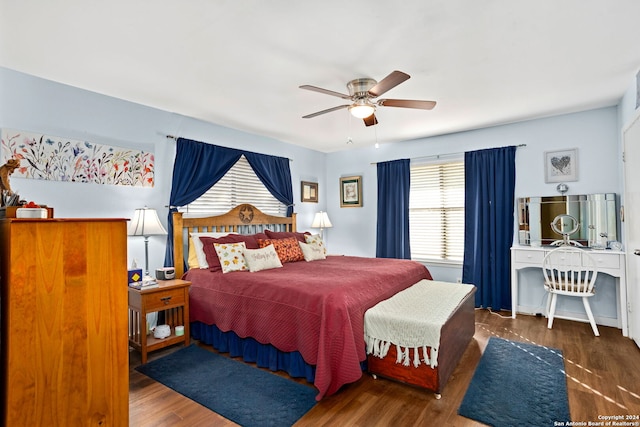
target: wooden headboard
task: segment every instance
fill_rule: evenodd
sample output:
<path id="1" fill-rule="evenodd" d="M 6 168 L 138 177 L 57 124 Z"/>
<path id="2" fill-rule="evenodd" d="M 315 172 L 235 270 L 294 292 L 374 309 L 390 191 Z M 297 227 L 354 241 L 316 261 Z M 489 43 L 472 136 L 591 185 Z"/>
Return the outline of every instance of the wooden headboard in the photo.
<path id="1" fill-rule="evenodd" d="M 172 214 L 173 222 L 174 265 L 176 272 L 176 278 L 180 278 L 184 272 L 184 263 L 188 254 L 188 241 L 190 232 L 227 232 L 241 234 L 254 234 L 267 229 L 274 231 L 287 231 L 292 232 L 296 231 L 296 216 L 294 212 L 291 217 L 282 217 L 265 214 L 251 204 L 240 204 L 223 215 L 207 217 L 184 217 L 182 212 L 176 212 Z"/>

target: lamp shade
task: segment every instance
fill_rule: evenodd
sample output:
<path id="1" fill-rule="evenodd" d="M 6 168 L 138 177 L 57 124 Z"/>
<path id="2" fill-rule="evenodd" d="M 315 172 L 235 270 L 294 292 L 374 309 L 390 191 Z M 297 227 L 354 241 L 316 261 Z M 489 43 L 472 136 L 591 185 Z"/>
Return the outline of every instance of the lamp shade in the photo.
<path id="1" fill-rule="evenodd" d="M 160 221 L 155 209 L 144 207 L 135 210 L 134 216 L 129 226 L 128 235 L 139 236 L 166 235 L 167 233 Z"/>
<path id="2" fill-rule="evenodd" d="M 332 224 L 326 212 L 321 211 L 317 213 L 316 213 L 313 221 L 311 225 L 312 228 L 331 228 Z"/>

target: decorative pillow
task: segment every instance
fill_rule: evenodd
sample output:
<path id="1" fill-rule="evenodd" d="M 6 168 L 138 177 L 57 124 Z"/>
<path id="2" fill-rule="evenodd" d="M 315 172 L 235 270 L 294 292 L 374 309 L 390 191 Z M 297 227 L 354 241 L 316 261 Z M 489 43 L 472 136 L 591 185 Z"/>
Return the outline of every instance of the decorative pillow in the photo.
<path id="1" fill-rule="evenodd" d="M 327 252 L 322 239 L 320 235 L 318 234 L 314 234 L 316 235 L 305 235 L 305 239 L 306 243 L 316 245 L 322 249 L 325 256 Z"/>
<path id="2" fill-rule="evenodd" d="M 305 235 L 309 235 L 309 232 L 302 233 L 298 232 L 276 232 L 266 229 L 265 233 L 269 239 L 281 239 L 291 237 L 295 237 L 299 241 L 305 243 Z"/>
<path id="3" fill-rule="evenodd" d="M 261 248 L 263 248 L 271 244 L 273 245 L 281 262 L 283 263 L 300 261 L 304 260 L 304 255 L 299 245 L 299 241 L 294 237 L 289 237 L 282 239 L 258 239 L 258 243 Z"/>
<path id="4" fill-rule="evenodd" d="M 243 271 L 248 269 L 243 253 L 246 248 L 245 242 L 240 242 L 238 243 L 234 243 L 222 244 L 216 243 L 213 245 L 218 256 L 223 273 L 227 273 L 233 271 Z"/>
<path id="5" fill-rule="evenodd" d="M 306 262 L 312 261 L 326 259 L 326 255 L 325 254 L 324 249 L 316 244 L 311 244 L 299 242 L 299 245 L 304 255 L 304 258 Z"/>
<path id="6" fill-rule="evenodd" d="M 279 268 L 283 266 L 273 245 L 269 245 L 259 249 L 245 249 L 243 253 L 250 272 L 255 272 L 268 269 Z"/>
<path id="7" fill-rule="evenodd" d="M 222 268 L 217 254 L 214 247 L 215 243 L 223 244 L 244 242 L 247 248 L 252 249 L 257 249 L 258 247 L 257 238 L 266 238 L 266 234 L 260 233 L 253 235 L 230 234 L 224 237 L 217 238 L 205 237 L 200 237 L 200 239 L 203 244 L 203 248 L 210 271 L 220 271 Z"/>
<path id="8" fill-rule="evenodd" d="M 188 252 L 188 264 L 189 268 L 200 268 L 204 269 L 209 268 L 203 248 L 203 245 L 200 237 L 220 238 L 229 235 L 229 232 L 192 232 L 190 234 Z"/>

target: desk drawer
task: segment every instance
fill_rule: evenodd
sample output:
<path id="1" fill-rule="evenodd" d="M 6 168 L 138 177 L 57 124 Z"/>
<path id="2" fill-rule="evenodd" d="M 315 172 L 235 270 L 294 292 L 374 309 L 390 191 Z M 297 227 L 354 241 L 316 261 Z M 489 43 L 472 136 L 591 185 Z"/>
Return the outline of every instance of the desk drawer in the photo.
<path id="1" fill-rule="evenodd" d="M 620 269 L 620 256 L 616 254 L 612 254 L 604 252 L 597 251 L 593 251 L 588 253 L 592 256 L 596 263 L 596 267 L 599 268 Z M 587 265 L 589 260 L 585 257 L 583 259 L 583 265 Z"/>
<path id="2" fill-rule="evenodd" d="M 185 301 L 185 288 L 177 288 L 179 289 L 174 289 L 159 291 L 144 295 L 144 298 L 147 311 L 161 310 L 167 307 L 167 306 L 184 305 Z"/>
<path id="3" fill-rule="evenodd" d="M 543 259 L 545 255 L 545 251 L 529 250 L 519 250 L 515 252 L 515 261 L 519 263 L 528 263 L 537 265 L 542 266 Z"/>

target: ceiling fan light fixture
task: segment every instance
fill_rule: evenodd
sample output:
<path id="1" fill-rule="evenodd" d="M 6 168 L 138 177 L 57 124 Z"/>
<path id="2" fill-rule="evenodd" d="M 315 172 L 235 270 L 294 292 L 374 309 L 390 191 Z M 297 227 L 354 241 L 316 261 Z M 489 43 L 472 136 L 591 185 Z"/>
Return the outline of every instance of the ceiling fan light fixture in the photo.
<path id="1" fill-rule="evenodd" d="M 349 107 L 349 111 L 353 116 L 358 118 L 363 119 L 372 115 L 375 111 L 375 106 L 370 104 L 365 102 L 357 102 Z"/>
<path id="2" fill-rule="evenodd" d="M 383 107 L 397 107 L 413 109 L 432 110 L 435 106 L 437 102 L 433 101 L 398 99 L 381 99 L 374 101 L 374 100 L 411 77 L 406 73 L 396 70 L 385 77 L 379 82 L 371 78 L 360 78 L 352 80 L 347 83 L 348 94 L 333 91 L 310 85 L 301 85 L 300 88 L 332 96 L 351 101 L 351 104 L 345 104 L 334 107 L 303 116 L 305 119 L 314 117 L 339 110 L 348 109 L 351 115 L 355 117 L 363 120 L 365 126 L 369 127 L 379 123 L 375 114 L 378 106 Z"/>

